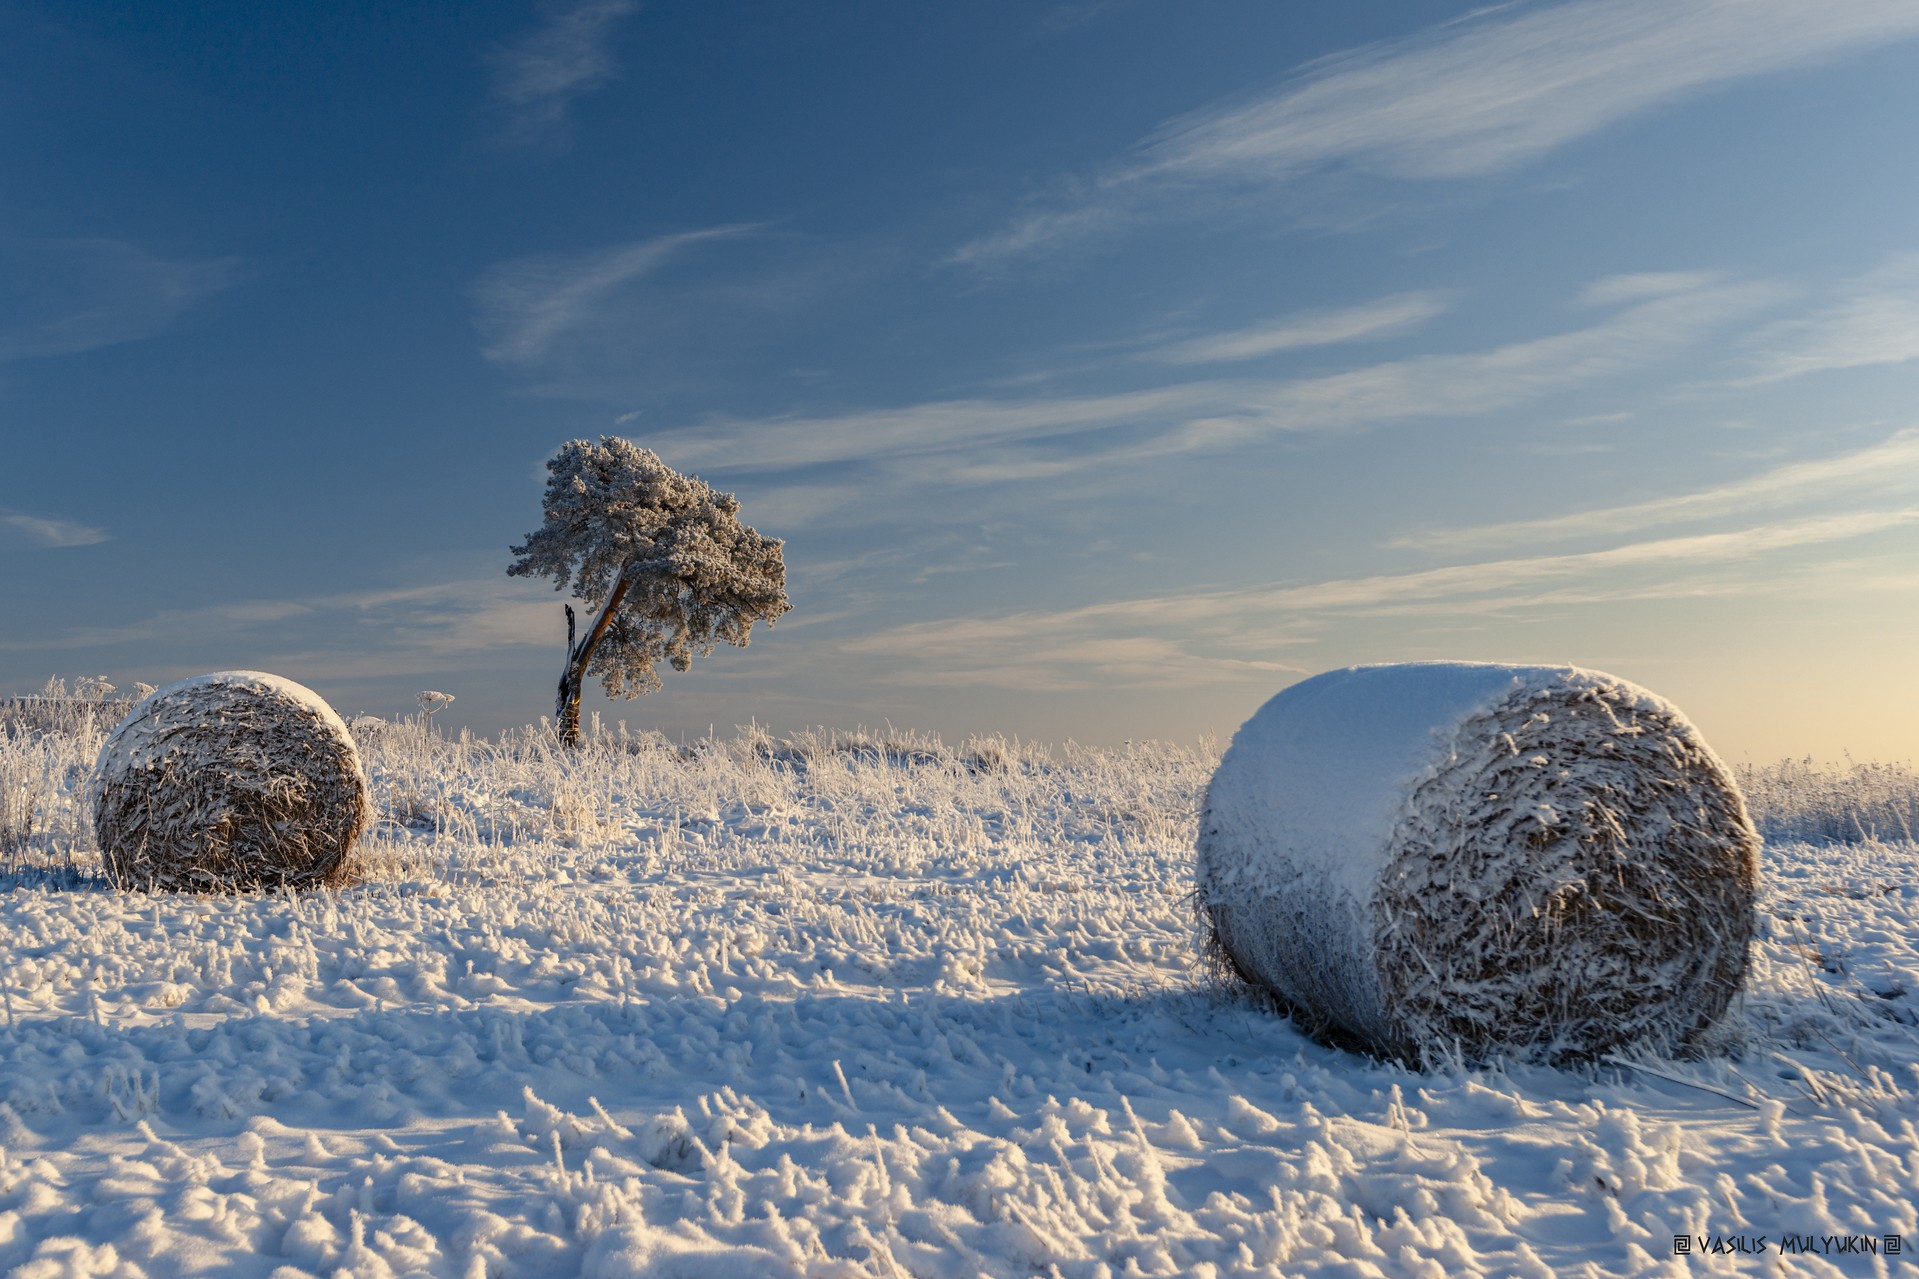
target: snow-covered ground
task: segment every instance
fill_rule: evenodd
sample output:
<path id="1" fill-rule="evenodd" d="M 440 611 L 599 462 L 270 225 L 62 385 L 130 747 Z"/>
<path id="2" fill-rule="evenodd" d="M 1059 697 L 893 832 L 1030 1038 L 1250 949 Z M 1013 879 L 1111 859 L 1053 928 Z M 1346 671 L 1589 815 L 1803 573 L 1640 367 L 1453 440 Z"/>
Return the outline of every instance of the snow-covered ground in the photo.
<path id="1" fill-rule="evenodd" d="M 78 798 L 102 734 L 82 716 L 68 731 L 0 736 L 0 1273 L 19 1275 L 997 1276 L 1001 1275 L 1906 1274 L 1919 1254 L 1919 844 L 1771 843 L 1753 980 L 1719 1055 L 1566 1072 L 1531 1066 L 1421 1074 L 1314 1044 L 1268 1010 L 1197 973 L 1189 907 L 1194 812 L 1214 758 L 1162 745 L 1111 752 L 815 736 L 780 744 L 754 733 L 680 752 L 658 738 L 604 738 L 572 760 L 528 737 L 497 743 L 425 741 L 404 725 L 367 750 L 381 812 L 370 883 L 337 893 L 241 898 L 118 894 L 102 880 Z M 1768 803 L 1793 789 L 1774 772 Z"/>

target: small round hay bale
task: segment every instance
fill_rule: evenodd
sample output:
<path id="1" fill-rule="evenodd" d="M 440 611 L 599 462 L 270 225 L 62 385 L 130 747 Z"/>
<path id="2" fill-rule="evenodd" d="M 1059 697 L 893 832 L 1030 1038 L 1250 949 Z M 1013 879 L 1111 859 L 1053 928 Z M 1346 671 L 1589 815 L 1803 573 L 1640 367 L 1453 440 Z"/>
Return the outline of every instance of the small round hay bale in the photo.
<path id="1" fill-rule="evenodd" d="M 1309 1028 L 1386 1055 L 1417 1061 L 1509 1057 L 1576 1061 L 1632 1044 L 1668 1052 L 1684 1047 L 1723 1012 L 1745 976 L 1754 916 L 1758 838 L 1731 775 L 1677 708 L 1632 683 L 1579 668 L 1433 662 L 1356 667 L 1309 678 L 1272 698 L 1240 729 L 1208 788 L 1197 843 L 1197 897 L 1216 960 L 1298 1012 Z"/>
<path id="2" fill-rule="evenodd" d="M 354 877 L 352 847 L 368 821 L 369 803 L 362 765 L 351 735 L 327 703 L 303 685 L 269 674 L 236 670 L 200 676 L 160 689 L 143 700 L 112 733 L 101 750 L 90 793 L 96 835 L 111 878 L 121 888 L 228 891 L 339 885 Z"/>

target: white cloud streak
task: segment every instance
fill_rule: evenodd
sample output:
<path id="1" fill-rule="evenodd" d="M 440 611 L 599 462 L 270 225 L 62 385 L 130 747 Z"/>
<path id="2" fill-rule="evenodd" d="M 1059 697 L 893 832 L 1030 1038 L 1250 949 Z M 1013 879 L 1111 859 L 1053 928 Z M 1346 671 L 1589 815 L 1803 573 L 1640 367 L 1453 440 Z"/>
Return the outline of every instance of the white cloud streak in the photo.
<path id="1" fill-rule="evenodd" d="M 1443 313 L 1447 305 L 1434 294 L 1417 291 L 1343 309 L 1294 314 L 1266 324 L 1184 340 L 1140 353 L 1140 359 L 1183 365 L 1244 360 L 1290 350 L 1396 336 L 1412 330 Z"/>
<path id="2" fill-rule="evenodd" d="M 110 540 L 110 534 L 97 528 L 71 520 L 36 516 L 0 508 L 0 523 L 17 531 L 33 542 L 43 547 L 60 548 L 94 545 Z"/>
<path id="3" fill-rule="evenodd" d="M 242 275 L 235 259 L 164 260 L 126 241 L 106 239 L 36 239 L 0 241 L 0 293 L 6 297 L 6 317 L 0 320 L 0 363 L 70 355 L 152 337 L 176 323 L 196 302 L 238 283 Z"/>
<path id="4" fill-rule="evenodd" d="M 533 365 L 550 356 L 559 340 L 602 319 L 607 306 L 632 286 L 697 244 L 752 233 L 756 225 L 729 225 L 649 238 L 583 254 L 534 256 L 501 263 L 489 269 L 471 291 L 476 325 L 482 334 L 484 355 L 498 363 Z"/>
<path id="5" fill-rule="evenodd" d="M 1689 569 L 1744 560 L 1788 549 L 1846 541 L 1919 523 L 1919 507 L 1893 510 L 1814 516 L 1738 530 L 1643 541 L 1600 551 L 1512 559 L 1279 589 L 1257 597 L 1270 608 L 1354 611 L 1407 600 L 1456 599 L 1491 590 L 1582 577 L 1619 569 L 1646 572 L 1674 566 Z"/>
<path id="6" fill-rule="evenodd" d="M 574 101 L 613 79 L 617 69 L 607 47 L 618 21 L 639 8 L 638 0 L 577 0 L 573 3 L 546 5 L 544 24 L 498 52 L 492 59 L 493 95 L 506 120 L 500 140 L 508 145 L 562 147 L 568 143 L 568 113 Z"/>
<path id="7" fill-rule="evenodd" d="M 559 598 L 541 598 L 522 584 L 484 577 L 416 587 L 288 599 L 237 600 L 194 608 L 165 610 L 119 626 L 78 628 L 61 635 L 0 645 L 11 650 L 102 648 L 125 644 L 186 650 L 255 651 L 292 640 L 304 645 L 330 643 L 360 656 L 374 650 L 392 662 L 415 663 L 495 654 L 502 648 L 561 645 L 564 631 Z"/>
<path id="8" fill-rule="evenodd" d="M 1745 479 L 1693 492 L 1631 504 L 1538 519 L 1435 532 L 1396 540 L 1389 545 L 1452 551 L 1563 540 L 1577 537 L 1632 532 L 1661 525 L 1717 518 L 1757 509 L 1838 496 L 1851 498 L 1919 488 L 1919 430 L 1907 429 L 1874 446 L 1823 459 L 1788 464 Z"/>
<path id="9" fill-rule="evenodd" d="M 1653 298 L 1691 291 L 1708 286 L 1715 281 L 1711 274 L 1699 272 L 1640 272 L 1608 276 L 1595 281 L 1582 291 L 1579 300 L 1583 305 L 1604 307 L 1639 302 Z"/>
<path id="10" fill-rule="evenodd" d="M 960 249 L 955 258 L 978 263 L 1028 252 L 1137 214 L 1136 205 L 1169 188 L 1270 186 L 1321 169 L 1348 167 L 1406 180 L 1458 179 L 1505 171 L 1621 121 L 1734 81 L 1819 63 L 1919 35 L 1919 7 L 1906 0 L 1842 0 L 1814 5 L 1799 0 L 1576 0 L 1543 8 L 1503 9 L 1474 21 L 1443 25 L 1412 40 L 1347 54 L 1265 96 L 1208 107 L 1165 124 L 1140 144 L 1132 158 L 1083 188 L 1092 194 L 1066 200 Z"/>
<path id="11" fill-rule="evenodd" d="M 1903 363 L 1919 359 L 1919 254 L 1907 253 L 1894 256 L 1872 271 L 1840 287 L 1836 300 L 1808 317 L 1774 326 L 1758 336 L 1757 370 L 1747 384 L 1764 384 L 1824 371 Z"/>
<path id="12" fill-rule="evenodd" d="M 1033 479 L 1102 461 L 1130 461 L 1232 445 L 1270 433 L 1339 431 L 1398 421 L 1468 416 L 1509 407 L 1551 392 L 1662 362 L 1715 328 L 1772 302 L 1778 294 L 1770 285 L 1718 283 L 1634 305 L 1590 327 L 1474 353 L 1415 357 L 1327 376 L 1286 380 L 1212 379 L 1102 395 L 940 401 L 833 416 L 710 422 L 696 429 L 654 436 L 653 445 L 694 466 L 749 471 L 773 471 L 832 462 L 875 462 L 965 454 L 964 467 L 942 467 L 947 480 Z M 978 449 L 1059 440 L 1077 436 L 1073 458 L 979 457 Z M 1125 439 L 1089 438 L 1116 428 L 1129 428 Z"/>
<path id="13" fill-rule="evenodd" d="M 1275 647 L 1307 642 L 1311 630 L 1341 616 L 1428 614 L 1483 616 L 1531 609 L 1715 594 L 1734 589 L 1714 575 L 1731 566 L 1797 549 L 1835 544 L 1919 524 L 1919 507 L 1804 518 L 1726 532 L 1644 541 L 1589 553 L 1518 558 L 1288 586 L 1204 592 L 1121 600 L 1050 612 L 1028 612 L 993 618 L 952 618 L 897 626 L 845 644 L 845 650 L 891 665 L 893 682 L 1048 688 L 1046 676 L 1095 686 L 1105 683 L 1157 686 L 1197 685 L 1298 667 L 1270 661 Z"/>

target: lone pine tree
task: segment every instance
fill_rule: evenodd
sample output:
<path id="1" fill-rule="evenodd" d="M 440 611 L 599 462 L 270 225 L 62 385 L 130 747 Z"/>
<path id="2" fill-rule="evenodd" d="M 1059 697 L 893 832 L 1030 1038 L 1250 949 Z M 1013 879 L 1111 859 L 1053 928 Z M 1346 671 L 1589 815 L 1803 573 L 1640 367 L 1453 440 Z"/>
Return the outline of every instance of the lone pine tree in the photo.
<path id="1" fill-rule="evenodd" d="M 578 746 L 581 689 L 587 674 L 598 675 L 610 696 L 638 697 L 661 686 L 655 664 L 663 657 L 679 672 L 689 669 L 695 649 L 707 656 L 719 640 L 745 648 L 757 621 L 772 623 L 791 608 L 784 593 L 783 542 L 763 536 L 738 519 L 738 499 L 666 466 L 656 454 L 621 437 L 603 436 L 599 443 L 569 440 L 548 463 L 542 526 L 514 548 L 508 575 L 549 577 L 598 614 L 577 641 L 575 609 L 567 604 L 567 652 L 555 706 L 562 742 Z"/>

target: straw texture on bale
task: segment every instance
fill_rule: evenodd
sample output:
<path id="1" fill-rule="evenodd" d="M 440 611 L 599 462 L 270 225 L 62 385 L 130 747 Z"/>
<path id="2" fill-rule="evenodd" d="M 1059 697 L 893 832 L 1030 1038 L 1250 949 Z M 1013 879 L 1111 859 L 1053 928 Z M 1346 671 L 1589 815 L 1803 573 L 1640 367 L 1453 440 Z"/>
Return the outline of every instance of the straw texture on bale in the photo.
<path id="1" fill-rule="evenodd" d="M 1215 959 L 1302 1014 L 1308 1026 L 1383 1054 L 1414 1060 L 1515 1058 L 1585 1059 L 1631 1045 L 1669 1053 L 1685 1047 L 1722 1014 L 1744 979 L 1753 927 L 1758 839 L 1731 775 L 1677 708 L 1627 681 L 1575 668 L 1438 662 L 1352 668 L 1311 678 L 1271 699 L 1238 733 L 1208 788 L 1198 842 L 1198 901 Z"/>
<path id="2" fill-rule="evenodd" d="M 311 689 L 273 675 L 242 671 L 201 676 L 158 690 L 135 707 L 104 744 L 90 791 L 96 835 L 110 876 L 122 888 L 212 891 L 277 889 L 340 885 L 356 876 L 352 848 L 368 822 L 369 804 L 363 769 L 351 735 L 330 707 Z"/>

